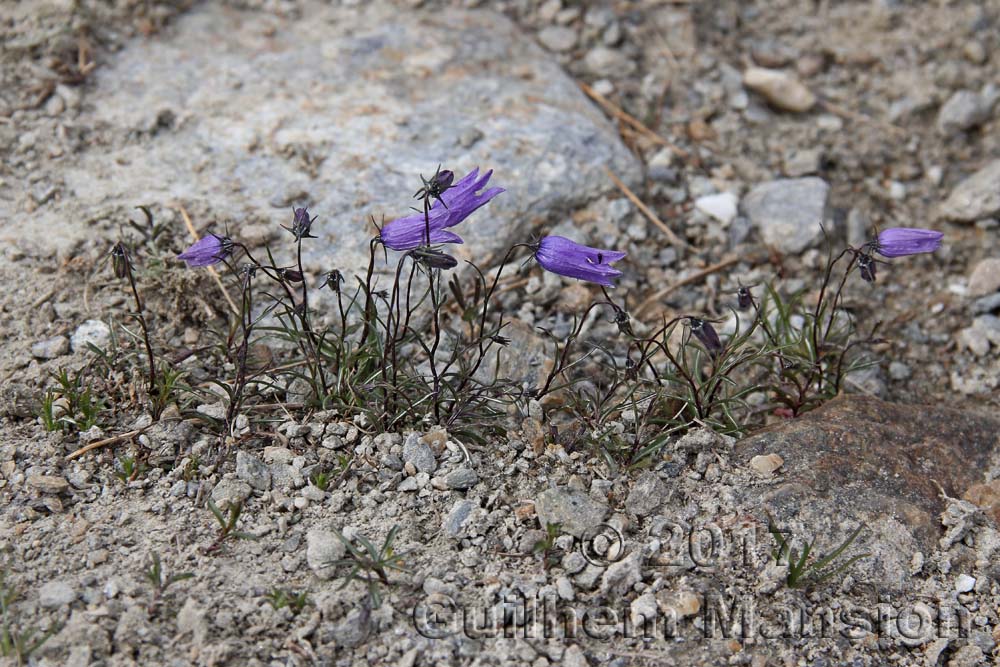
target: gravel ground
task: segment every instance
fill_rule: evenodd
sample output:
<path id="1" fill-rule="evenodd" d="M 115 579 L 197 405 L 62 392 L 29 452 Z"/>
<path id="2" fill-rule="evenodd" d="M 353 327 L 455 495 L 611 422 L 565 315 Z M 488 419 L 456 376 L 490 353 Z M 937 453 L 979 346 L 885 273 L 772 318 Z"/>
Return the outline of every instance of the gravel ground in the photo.
<path id="1" fill-rule="evenodd" d="M 0 7 L 0 211 L 3 223 L 0 376 L 0 541 L 6 561 L 5 628 L 53 633 L 26 661 L 38 665 L 672 664 L 695 665 L 986 665 L 1000 656 L 1000 447 L 994 426 L 1000 381 L 1000 92 L 997 2 L 576 2 L 548 0 L 318 4 L 270 0 L 206 4 L 109 2 L 25 3 Z M 944 231 L 941 250 L 880 265 L 877 284 L 848 281 L 843 305 L 865 331 L 880 321 L 879 365 L 851 377 L 847 387 L 873 414 L 834 402 L 814 430 L 787 428 L 782 419 L 743 443 L 699 428 L 670 441 L 652 463 L 638 470 L 617 469 L 586 448 L 549 437 L 535 410 L 510 416 L 505 435 L 474 443 L 437 427 L 386 434 L 330 411 L 279 410 L 252 417 L 253 433 L 224 444 L 199 420 L 171 405 L 154 424 L 135 393 L 142 370 L 97 373 L 90 348 L 130 343 L 127 294 L 108 272 L 106 256 L 137 204 L 149 204 L 166 229 L 161 244 L 172 254 L 189 243 L 183 215 L 234 227 L 252 244 L 278 240 L 286 209 L 305 191 L 329 223 L 306 267 L 315 275 L 346 258 L 347 218 L 375 214 L 395 189 L 408 196 L 426 145 L 464 167 L 492 166 L 508 192 L 497 200 L 497 226 L 468 242 L 469 252 L 487 254 L 545 231 L 628 251 L 619 285 L 639 324 L 683 312 L 726 318 L 733 286 L 773 279 L 784 293 L 814 293 L 826 259 L 824 240 L 861 245 L 879 228 L 910 225 Z M 225 303 L 208 275 L 177 264 L 142 273 L 147 312 L 160 350 L 196 350 L 225 326 Z M 500 300 L 522 335 L 507 361 L 520 380 L 538 376 L 539 326 L 565 336 L 573 315 L 600 292 L 527 266 Z M 766 512 L 828 553 L 862 521 L 867 528 L 847 553 L 868 555 L 819 585 L 793 589 L 772 559 Z M 109 397 L 96 426 L 82 433 L 46 432 L 35 413 L 58 369 L 83 370 L 96 395 Z M 295 76 L 300 51 L 277 48 L 297 36 L 302 54 L 328 49 L 344 77 L 311 109 L 268 108 L 268 94 Z M 392 542 L 401 560 L 376 600 L 350 573 L 339 534 L 356 544 Z M 887 439 L 900 454 L 861 445 L 803 467 L 782 432 L 809 449 L 828 432 Z M 333 112 L 372 119 L 371 155 L 343 157 L 322 124 Z M 887 478 L 891 459 L 917 492 L 886 484 L 884 513 L 851 489 Z M 406 109 L 474 118 L 477 135 L 424 119 L 402 122 Z M 242 503 L 237 537 L 219 542 L 209 498 L 223 511 Z M 406 167 L 370 192 L 340 175 L 355 158 L 364 183 L 400 159 Z M 844 492 L 830 500 L 808 472 L 815 463 L 836 470 Z M 893 404 L 950 409 L 939 432 Z M 156 553 L 166 576 L 190 574 L 158 591 L 146 575 Z M 194 357 L 175 361 L 201 383 L 219 374 Z M 142 430 L 69 460 L 79 446 Z M 156 87 L 145 65 L 179 78 Z M 265 59 L 242 63 L 248 39 Z M 343 221 L 321 207 L 346 200 Z M 305 594 L 304 604 L 283 604 L 278 593 Z M 145 466 L 133 476 L 121 468 L 128 456 Z M 228 31 L 216 42 L 200 36 L 218 26 Z M 358 46 L 377 43 L 382 65 Z M 864 420 L 887 424 L 885 432 L 864 431 Z M 573 632 L 563 622 L 570 609 L 580 622 Z M 319 470 L 332 475 L 326 489 L 315 484 Z M 351 80 L 355 66 L 378 73 Z M 932 619 L 914 631 L 906 619 Z"/>

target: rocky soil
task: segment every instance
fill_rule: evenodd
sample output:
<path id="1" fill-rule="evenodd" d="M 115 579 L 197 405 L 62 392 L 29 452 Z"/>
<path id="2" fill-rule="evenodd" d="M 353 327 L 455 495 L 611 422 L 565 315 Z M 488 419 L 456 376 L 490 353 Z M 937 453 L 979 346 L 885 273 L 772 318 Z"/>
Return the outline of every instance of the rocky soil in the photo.
<path id="1" fill-rule="evenodd" d="M 993 664 L 1000 652 L 1000 242 L 999 2 L 705 2 L 518 0 L 487 2 L 84 2 L 11 3 L 0 7 L 0 217 L 3 240 L 0 372 L 0 542 L 4 559 L 4 631 L 52 633 L 25 662 L 53 665 L 682 664 L 967 666 Z M 228 232 L 256 247 L 281 241 L 290 206 L 307 204 L 319 218 L 304 261 L 312 279 L 333 268 L 356 274 L 375 220 L 403 215 L 419 182 L 441 162 L 456 171 L 490 167 L 506 192 L 470 225 L 459 254 L 489 268 L 509 244 L 552 232 L 628 253 L 619 287 L 640 327 L 683 312 L 725 319 L 735 286 L 773 280 L 784 293 L 814 293 L 830 246 L 861 245 L 879 228 L 914 225 L 945 232 L 941 250 L 880 265 L 876 284 L 849 280 L 843 305 L 865 331 L 881 321 L 877 366 L 850 377 L 845 395 L 794 421 L 781 419 L 739 441 L 700 428 L 674 438 L 641 470 L 611 466 L 595 452 L 547 436 L 536 409 L 510 416 L 505 436 L 474 444 L 435 426 L 385 434 L 337 413 L 286 408 L 247 416 L 251 434 L 224 444 L 205 423 L 219 405 L 195 405 L 201 419 L 173 405 L 154 423 L 136 394 L 142 370 L 103 372 L 96 353 L 134 345 L 129 296 L 108 269 L 107 251 L 148 209 L 164 231 L 145 247 L 141 280 L 156 346 L 195 383 L 220 377 L 199 355 L 227 325 L 225 296 L 207 273 L 162 260 L 189 245 L 189 230 Z M 518 340 L 505 362 L 519 381 L 538 379 L 538 326 L 566 336 L 573 316 L 600 292 L 527 265 L 513 272 L 502 300 Z M 105 402 L 95 426 L 82 432 L 46 431 L 36 413 L 58 370 L 82 371 Z M 800 548 L 809 539 L 825 554 L 863 525 L 844 557 L 865 555 L 825 581 L 790 588 L 788 566 L 774 564 L 768 514 Z M 376 598 L 339 563 L 348 556 L 340 534 L 355 546 L 392 540 L 400 560 Z M 239 536 L 220 542 L 209 499 L 224 513 L 240 505 Z M 167 576 L 191 574 L 159 591 L 146 575 L 156 553 Z M 75 449 L 125 434 L 119 439 L 72 458 Z M 592 334 L 611 335 L 612 325 L 598 322 Z M 274 403 L 295 403 L 289 388 Z"/>

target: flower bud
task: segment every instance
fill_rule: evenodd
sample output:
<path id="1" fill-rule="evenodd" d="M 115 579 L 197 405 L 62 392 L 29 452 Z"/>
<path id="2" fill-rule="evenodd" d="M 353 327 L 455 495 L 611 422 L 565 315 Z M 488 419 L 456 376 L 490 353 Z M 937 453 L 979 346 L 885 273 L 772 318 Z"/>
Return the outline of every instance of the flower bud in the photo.
<path id="1" fill-rule="evenodd" d="M 127 276 L 131 267 L 131 264 L 127 249 L 123 244 L 119 242 L 112 249 L 110 253 L 113 271 L 116 277 L 120 279 Z"/>
<path id="2" fill-rule="evenodd" d="M 441 251 L 428 247 L 418 247 L 411 251 L 411 254 L 414 259 L 430 269 L 437 269 L 448 270 L 456 267 L 458 263 L 457 259 L 450 255 Z"/>

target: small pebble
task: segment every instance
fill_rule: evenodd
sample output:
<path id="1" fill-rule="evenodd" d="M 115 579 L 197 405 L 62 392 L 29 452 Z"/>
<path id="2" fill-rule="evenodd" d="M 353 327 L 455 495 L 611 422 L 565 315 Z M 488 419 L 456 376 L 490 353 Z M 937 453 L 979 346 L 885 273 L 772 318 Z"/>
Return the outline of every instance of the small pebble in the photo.
<path id="1" fill-rule="evenodd" d="M 70 344 L 68 339 L 64 336 L 57 336 L 36 342 L 31 346 L 31 353 L 33 357 L 40 359 L 53 359 L 68 353 L 70 349 Z"/>
<path id="2" fill-rule="evenodd" d="M 976 583 L 976 578 L 973 577 L 966 574 L 962 574 L 958 578 L 955 585 L 955 590 L 960 593 L 964 593 L 972 591 Z"/>
<path id="3" fill-rule="evenodd" d="M 978 262 L 970 275 L 967 294 L 972 297 L 979 297 L 994 293 L 1000 290 L 1000 258 L 987 258 Z"/>
<path id="4" fill-rule="evenodd" d="M 783 458 L 779 455 L 775 453 L 759 455 L 753 457 L 750 461 L 750 467 L 757 472 L 765 476 L 770 476 L 782 466 L 784 462 Z"/>
<path id="5" fill-rule="evenodd" d="M 695 200 L 694 204 L 696 209 L 720 222 L 724 225 L 730 224 L 737 215 L 739 200 L 737 196 L 728 192 L 702 196 Z"/>
<path id="6" fill-rule="evenodd" d="M 577 45 L 577 35 L 575 30 L 571 28 L 562 26 L 548 26 L 539 32 L 537 37 L 539 41 L 544 47 L 550 51 L 558 53 L 563 53 L 571 51 Z"/>
<path id="7" fill-rule="evenodd" d="M 792 112 L 804 112 L 809 110 L 816 104 L 816 96 L 794 76 L 779 70 L 756 67 L 751 67 L 744 72 L 743 81 L 746 87 L 762 96 L 773 106 L 779 109 Z"/>

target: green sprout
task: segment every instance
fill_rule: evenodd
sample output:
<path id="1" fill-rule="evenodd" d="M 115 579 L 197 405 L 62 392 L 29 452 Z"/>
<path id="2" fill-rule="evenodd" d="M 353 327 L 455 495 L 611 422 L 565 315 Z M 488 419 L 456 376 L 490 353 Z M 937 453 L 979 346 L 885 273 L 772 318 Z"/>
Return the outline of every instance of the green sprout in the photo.
<path id="1" fill-rule="evenodd" d="M 216 540 L 206 549 L 206 553 L 212 553 L 220 549 L 225 541 L 229 539 L 258 539 L 254 534 L 235 530 L 243 507 L 243 503 L 237 503 L 229 506 L 228 516 L 224 515 L 211 499 L 209 499 L 207 505 L 220 527 Z"/>
<path id="2" fill-rule="evenodd" d="M 784 561 L 788 563 L 787 585 L 791 588 L 796 588 L 804 584 L 816 585 L 845 570 L 859 560 L 872 555 L 868 553 L 856 554 L 835 568 L 823 571 L 842 555 L 858 536 L 864 527 L 859 525 L 832 553 L 811 562 L 808 560 L 815 544 L 815 540 L 806 544 L 800 555 L 792 546 L 790 541 L 795 537 L 789 534 L 790 539 L 786 539 L 785 532 L 778 529 L 770 514 L 768 514 L 768 530 L 776 544 L 771 556 L 779 566 Z"/>
<path id="3" fill-rule="evenodd" d="M 134 456 L 122 456 L 117 459 L 120 466 L 121 470 L 114 473 L 116 477 L 126 484 L 136 479 L 148 470 L 148 466 L 143 462 L 138 461 Z"/>
<path id="4" fill-rule="evenodd" d="M 398 526 L 394 526 L 389 532 L 381 547 L 377 548 L 360 534 L 355 537 L 361 545 L 360 549 L 338 531 L 334 532 L 344 544 L 347 550 L 346 557 L 330 564 L 332 566 L 351 566 L 351 570 L 340 588 L 346 587 L 351 581 L 359 581 L 366 585 L 372 606 L 376 608 L 381 606 L 380 584 L 389 587 L 391 583 L 388 577 L 388 570 L 407 572 L 402 566 L 402 554 L 396 553 L 392 545 L 399 530 Z"/>
<path id="5" fill-rule="evenodd" d="M 13 619 L 14 613 L 14 604 L 18 599 L 20 593 L 7 582 L 7 571 L 3 568 L 0 572 L 0 616 L 2 616 L 2 625 L 0 625 L 0 656 L 14 658 L 18 665 L 24 664 L 28 661 L 29 657 L 60 629 L 59 625 L 50 626 L 48 630 L 40 634 L 36 628 L 28 628 L 24 630 L 18 630 Z"/>
<path id="6" fill-rule="evenodd" d="M 59 385 L 59 390 L 49 388 L 42 399 L 38 414 L 42 420 L 44 428 L 48 431 L 60 430 L 67 432 L 71 430 L 86 431 L 98 424 L 100 412 L 105 408 L 103 401 L 94 397 L 90 388 L 82 389 L 82 380 L 79 374 L 71 377 L 66 369 L 62 369 L 52 376 Z"/>
<path id="7" fill-rule="evenodd" d="M 266 597 L 267 601 L 276 611 L 286 607 L 290 609 L 295 615 L 299 614 L 305 606 L 311 603 L 308 596 L 308 592 L 304 591 L 297 593 L 287 589 L 274 588 Z"/>
<path id="8" fill-rule="evenodd" d="M 331 478 L 331 474 L 325 471 L 317 470 L 311 475 L 310 480 L 315 487 L 323 491 L 327 491 Z"/>
<path id="9" fill-rule="evenodd" d="M 158 608 L 162 598 L 169 586 L 177 582 L 193 578 L 194 574 L 189 572 L 174 574 L 166 576 L 163 569 L 160 555 L 155 551 L 151 553 L 151 562 L 149 568 L 143 572 L 145 578 L 152 584 L 153 588 L 152 597 L 149 609 L 154 610 Z"/>
<path id="10" fill-rule="evenodd" d="M 532 548 L 533 553 L 542 555 L 543 565 L 546 570 L 555 563 L 556 555 L 554 552 L 555 540 L 563 533 L 560 523 L 548 523 L 546 527 L 546 536 L 537 541 Z"/>

